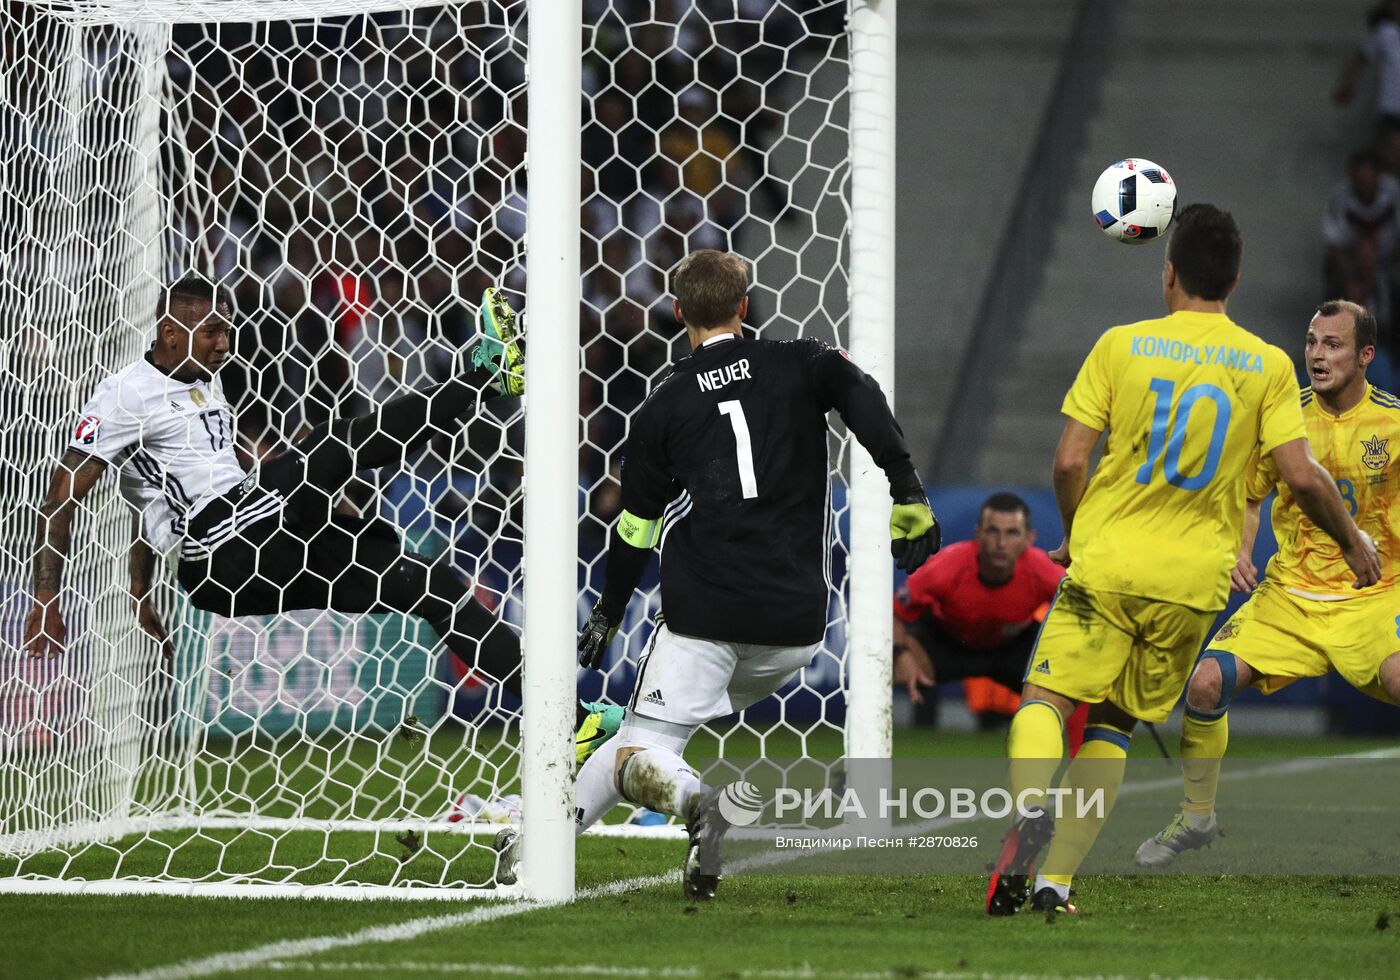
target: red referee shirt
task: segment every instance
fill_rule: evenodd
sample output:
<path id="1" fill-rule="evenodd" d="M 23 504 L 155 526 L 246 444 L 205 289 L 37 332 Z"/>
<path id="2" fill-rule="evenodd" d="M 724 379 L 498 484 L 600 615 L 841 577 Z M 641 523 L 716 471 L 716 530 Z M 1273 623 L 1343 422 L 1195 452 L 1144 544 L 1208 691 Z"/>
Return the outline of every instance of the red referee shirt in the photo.
<path id="1" fill-rule="evenodd" d="M 972 650 L 998 647 L 1033 622 L 1037 609 L 1050 601 L 1065 570 L 1050 560 L 1045 551 L 1031 546 L 1021 556 L 1010 581 L 991 587 L 978 578 L 978 542 L 965 540 L 945 547 L 910 576 L 895 596 L 895 614 L 909 623 L 928 613 L 944 632 Z"/>

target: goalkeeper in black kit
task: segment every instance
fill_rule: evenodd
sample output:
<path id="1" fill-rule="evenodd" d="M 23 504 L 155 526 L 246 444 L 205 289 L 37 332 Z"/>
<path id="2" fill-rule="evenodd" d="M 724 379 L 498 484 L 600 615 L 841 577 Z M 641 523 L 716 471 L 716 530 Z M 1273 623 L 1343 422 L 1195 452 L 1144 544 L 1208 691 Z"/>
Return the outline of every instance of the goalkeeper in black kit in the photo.
<path id="1" fill-rule="evenodd" d="M 901 431 L 878 384 L 841 351 L 814 339 L 779 342 L 744 338 L 741 325 L 748 309 L 749 265 L 736 255 L 704 249 L 686 257 L 671 275 L 674 314 L 685 325 L 692 350 L 650 394 L 631 422 L 622 469 L 622 512 L 610 538 L 606 584 L 579 641 L 580 665 L 598 668 L 656 545 L 662 549 L 662 612 L 638 670 L 627 714 L 616 737 L 592 755 L 577 775 L 576 814 L 580 833 L 622 800 L 685 819 L 690 838 L 682 878 L 687 898 L 711 899 L 720 880 L 719 843 L 728 826 L 718 810 L 718 791 L 703 784 L 681 757 L 696 727 L 737 712 L 772 694 L 812 660 L 824 635 L 831 593 L 830 564 L 832 541 L 827 413 L 834 409 L 884 472 L 891 486 L 893 551 L 901 567 L 912 572 L 939 548 L 939 531 Z"/>

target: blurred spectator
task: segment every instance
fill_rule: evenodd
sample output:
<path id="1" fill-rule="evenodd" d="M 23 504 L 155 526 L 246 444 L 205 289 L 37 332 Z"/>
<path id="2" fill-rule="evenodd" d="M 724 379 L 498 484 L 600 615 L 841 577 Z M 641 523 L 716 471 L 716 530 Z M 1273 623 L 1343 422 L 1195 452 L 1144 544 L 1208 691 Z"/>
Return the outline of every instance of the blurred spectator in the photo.
<path id="1" fill-rule="evenodd" d="M 1386 123 L 1382 128 L 1376 143 L 1376 151 L 1379 168 L 1381 173 L 1394 177 L 1400 178 L 1400 124 L 1392 123 Z"/>
<path id="2" fill-rule="evenodd" d="M 1368 65 L 1375 65 L 1377 74 L 1375 112 L 1381 124 L 1400 124 L 1400 22 L 1400 0 L 1382 0 L 1368 15 L 1368 32 L 1364 42 L 1351 56 L 1344 67 L 1334 90 L 1333 98 L 1340 105 L 1349 104 L 1354 97 L 1357 85 Z"/>
<path id="3" fill-rule="evenodd" d="M 1322 238 L 1326 248 L 1325 275 L 1327 295 L 1336 296 L 1359 289 L 1373 294 L 1380 286 L 1376 270 L 1389 270 L 1395 258 L 1397 235 L 1400 230 L 1400 179 L 1380 173 L 1377 155 L 1372 150 L 1361 150 L 1351 156 L 1348 179 L 1337 184 L 1329 195 L 1322 220 Z"/>
<path id="4" fill-rule="evenodd" d="M 259 24 L 176 25 L 167 61 L 173 98 L 171 120 L 185 147 L 171 154 L 172 240 L 183 245 L 186 263 L 208 263 L 235 291 L 240 318 L 237 361 L 224 376 L 229 396 L 247 412 L 246 443 L 278 446 L 302 427 L 439 379 L 452 370 L 454 353 L 472 337 L 475 303 L 487 284 L 523 291 L 526 188 L 524 1 L 495 2 Z M 786 212 L 788 187 L 768 173 L 768 153 L 787 125 L 787 94 L 803 64 L 844 45 L 844 3 L 773 0 L 586 0 L 582 153 L 582 299 L 580 337 L 586 370 L 580 394 L 586 444 L 579 463 L 586 487 L 606 479 L 631 414 L 670 362 L 670 345 L 679 332 L 666 299 L 663 271 L 697 247 L 732 249 L 742 221 L 776 222 Z M 472 452 L 442 442 L 413 467 L 434 491 L 485 495 L 491 488 L 461 482 L 459 470 L 512 489 L 519 480 L 518 460 L 494 465 L 490 439 L 475 436 Z M 465 528 L 465 514 L 441 529 L 457 562 L 460 548 L 498 548 L 495 519 L 484 536 Z"/>

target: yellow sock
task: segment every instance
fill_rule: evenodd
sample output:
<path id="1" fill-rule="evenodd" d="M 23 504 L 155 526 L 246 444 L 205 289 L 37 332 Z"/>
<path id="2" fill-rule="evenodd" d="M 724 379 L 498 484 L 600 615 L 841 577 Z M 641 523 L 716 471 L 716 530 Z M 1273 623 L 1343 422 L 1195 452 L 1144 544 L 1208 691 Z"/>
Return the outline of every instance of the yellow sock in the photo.
<path id="1" fill-rule="evenodd" d="M 1068 769 L 1061 785 L 1076 791 L 1063 797 L 1054 839 L 1039 872 L 1044 878 L 1055 884 L 1068 886 L 1091 847 L 1114 804 L 1123 780 L 1130 734 L 1109 725 L 1097 724 L 1086 727 L 1084 743 Z M 1086 815 L 1079 815 L 1079 801 L 1090 801 L 1097 791 L 1102 791 L 1102 807 L 1091 807 Z"/>
<path id="2" fill-rule="evenodd" d="M 1063 720 L 1055 706 L 1045 701 L 1031 700 L 1022 703 L 1013 718 L 1008 739 L 1008 756 L 1010 760 L 1010 782 L 1014 800 L 1020 800 L 1023 792 L 1036 789 L 1042 794 L 1050 785 L 1061 762 L 1063 751 Z M 1034 794 L 1026 801 L 1033 806 L 1040 801 Z"/>
<path id="3" fill-rule="evenodd" d="M 1182 808 L 1187 813 L 1206 818 L 1214 812 L 1222 758 L 1226 752 L 1228 741 L 1228 715 L 1223 713 L 1217 718 L 1201 717 L 1188 708 L 1182 724 L 1180 748 L 1183 761 L 1184 793 Z"/>

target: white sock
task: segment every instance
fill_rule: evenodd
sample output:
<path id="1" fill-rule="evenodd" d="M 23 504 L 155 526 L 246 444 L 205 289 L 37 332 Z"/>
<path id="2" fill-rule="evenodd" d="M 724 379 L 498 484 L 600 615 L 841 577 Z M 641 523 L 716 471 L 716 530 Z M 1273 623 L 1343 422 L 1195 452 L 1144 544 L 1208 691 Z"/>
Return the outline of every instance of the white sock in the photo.
<path id="1" fill-rule="evenodd" d="M 1205 816 L 1187 811 L 1183 811 L 1185 814 L 1188 826 L 1193 830 L 1203 830 L 1211 824 L 1214 820 L 1214 813 Z"/>
<path id="2" fill-rule="evenodd" d="M 622 798 L 614 783 L 618 739 L 615 737 L 591 754 L 576 776 L 575 799 L 576 834 L 580 834 L 610 811 Z"/>
<path id="3" fill-rule="evenodd" d="M 665 748 L 648 747 L 631 755 L 625 762 L 621 777 L 623 796 L 635 804 L 660 812 L 683 818 L 687 817 L 686 808 L 693 795 L 706 792 L 707 787 L 679 755 Z"/>
<path id="4" fill-rule="evenodd" d="M 1061 900 L 1067 900 L 1069 896 L 1069 886 L 1050 881 L 1043 875 L 1037 875 L 1032 890 L 1032 895 L 1044 888 L 1051 888 Z"/>

